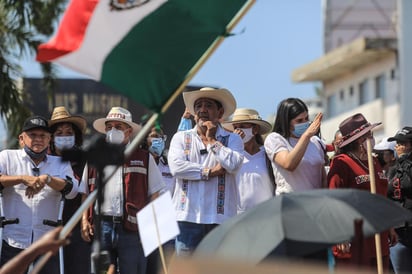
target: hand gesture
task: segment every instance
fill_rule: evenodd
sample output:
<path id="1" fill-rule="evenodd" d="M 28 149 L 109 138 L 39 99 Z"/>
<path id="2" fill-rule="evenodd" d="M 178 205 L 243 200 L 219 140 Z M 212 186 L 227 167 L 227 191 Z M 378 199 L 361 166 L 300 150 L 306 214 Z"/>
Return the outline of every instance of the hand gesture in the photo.
<path id="1" fill-rule="evenodd" d="M 202 126 L 206 127 L 206 133 L 205 135 L 208 140 L 211 141 L 215 140 L 216 133 L 217 131 L 218 125 L 214 123 L 211 121 L 207 121 L 203 122 Z"/>
<path id="2" fill-rule="evenodd" d="M 91 242 L 92 238 L 94 235 L 94 230 L 93 226 L 86 218 L 82 218 L 81 223 L 81 236 L 83 240 L 87 242 Z"/>
<path id="3" fill-rule="evenodd" d="M 33 243 L 33 248 L 35 248 L 38 250 L 39 254 L 43 254 L 50 251 L 54 254 L 55 254 L 60 247 L 66 245 L 70 243 L 70 242 L 69 238 L 59 239 L 59 234 L 63 228 L 64 227 L 60 226 L 43 235 L 40 239 Z"/>
<path id="4" fill-rule="evenodd" d="M 218 164 L 210 170 L 210 174 L 209 177 L 211 177 L 223 175 L 227 172 L 226 171 L 220 164 Z"/>
<path id="5" fill-rule="evenodd" d="M 186 107 L 184 112 L 182 116 L 182 118 L 189 119 L 192 117 L 192 114 L 190 113 L 188 108 Z"/>
<path id="6" fill-rule="evenodd" d="M 317 135 L 320 130 L 321 122 L 323 117 L 323 113 L 318 113 L 315 117 L 311 124 L 310 124 L 308 128 L 305 132 L 304 134 L 306 134 L 309 138 L 315 135 Z"/>

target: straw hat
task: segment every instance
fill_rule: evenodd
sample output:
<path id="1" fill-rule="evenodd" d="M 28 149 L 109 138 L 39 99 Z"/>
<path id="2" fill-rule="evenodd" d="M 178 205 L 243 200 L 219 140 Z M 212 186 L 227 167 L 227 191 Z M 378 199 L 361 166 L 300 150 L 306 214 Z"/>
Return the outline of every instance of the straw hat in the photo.
<path id="1" fill-rule="evenodd" d="M 84 133 L 86 129 L 87 125 L 87 122 L 85 118 L 81 116 L 70 115 L 70 114 L 64 106 L 59 106 L 54 108 L 52 114 L 51 118 L 48 123 L 49 127 L 51 127 L 56 124 L 61 123 L 71 123 L 75 125 L 80 131 Z"/>
<path id="2" fill-rule="evenodd" d="M 373 124 L 369 123 L 363 115 L 358 113 L 346 119 L 339 125 L 339 129 L 343 137 L 342 142 L 339 146 L 339 149 L 349 144 L 370 131 L 374 128 L 382 124 L 381 122 L 375 123 Z"/>
<path id="3" fill-rule="evenodd" d="M 263 135 L 271 131 L 272 127 L 272 125 L 268 122 L 262 119 L 257 111 L 253 109 L 241 108 L 237 109 L 236 109 L 234 113 L 231 121 L 227 121 L 223 122 L 223 126 L 228 129 L 233 131 L 233 124 L 242 123 L 250 123 L 254 124 L 259 125 L 259 135 Z"/>
<path id="4" fill-rule="evenodd" d="M 121 107 L 112 107 L 108 114 L 107 114 L 106 118 L 101 118 L 94 121 L 93 126 L 95 130 L 101 133 L 105 134 L 105 129 L 106 125 L 105 125 L 107 121 L 119 121 L 128 124 L 133 130 L 133 134 L 136 134 L 141 128 L 142 127 L 138 124 L 133 122 L 132 119 L 132 114 L 128 110 Z"/>
<path id="5" fill-rule="evenodd" d="M 223 107 L 224 111 L 222 118 L 223 120 L 228 118 L 236 109 L 236 101 L 231 92 L 226 89 L 216 89 L 208 87 L 205 87 L 198 90 L 186 92 L 183 92 L 183 98 L 185 105 L 188 109 L 192 115 L 195 115 L 194 107 L 195 101 L 201 98 L 206 98 L 215 100 L 221 103 Z"/>

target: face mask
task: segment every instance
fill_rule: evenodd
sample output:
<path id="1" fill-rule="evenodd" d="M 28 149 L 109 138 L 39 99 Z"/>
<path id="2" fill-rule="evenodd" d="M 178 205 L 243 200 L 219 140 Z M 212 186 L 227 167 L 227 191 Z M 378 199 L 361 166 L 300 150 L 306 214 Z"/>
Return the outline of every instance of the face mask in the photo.
<path id="1" fill-rule="evenodd" d="M 251 140 L 254 135 L 252 131 L 253 131 L 253 128 L 238 128 L 243 131 L 244 135 L 243 139 L 242 139 L 244 144 L 245 143 L 246 143 Z"/>
<path id="2" fill-rule="evenodd" d="M 178 131 L 182 131 L 189 130 L 193 128 L 192 123 L 192 121 L 190 119 L 182 118 L 178 127 Z"/>
<path id="3" fill-rule="evenodd" d="M 24 148 L 25 152 L 29 155 L 30 158 L 35 159 L 40 159 L 45 156 L 47 152 L 47 148 L 42 151 L 43 152 L 37 153 L 35 152 L 31 149 L 25 145 Z"/>
<path id="4" fill-rule="evenodd" d="M 106 132 L 106 140 L 108 143 L 117 144 L 121 144 L 124 140 L 124 138 L 125 136 L 123 131 L 113 128 L 110 131 Z"/>
<path id="5" fill-rule="evenodd" d="M 152 143 L 150 147 L 149 146 L 149 151 L 159 156 L 161 156 L 165 147 L 165 143 L 163 139 L 164 138 L 152 138 Z"/>
<path id="6" fill-rule="evenodd" d="M 306 131 L 310 124 L 309 122 L 304 122 L 306 123 L 300 123 L 295 125 L 294 128 L 293 132 L 292 132 L 294 136 L 299 137 L 301 137 L 304 132 Z"/>
<path id="7" fill-rule="evenodd" d="M 55 147 L 59 150 L 67 149 L 71 149 L 75 144 L 75 136 L 56 136 L 54 139 L 54 143 Z"/>

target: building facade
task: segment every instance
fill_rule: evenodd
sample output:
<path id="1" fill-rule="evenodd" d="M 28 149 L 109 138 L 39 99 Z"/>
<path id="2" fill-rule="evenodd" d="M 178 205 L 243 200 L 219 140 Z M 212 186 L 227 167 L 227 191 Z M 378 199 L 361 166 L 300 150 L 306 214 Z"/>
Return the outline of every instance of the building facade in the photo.
<path id="1" fill-rule="evenodd" d="M 363 0 L 353 1 L 323 0 L 324 28 L 324 55 L 310 63 L 295 69 L 292 73 L 292 81 L 297 82 L 321 82 L 320 96 L 323 105 L 324 119 L 321 130 L 326 141 L 330 141 L 342 120 L 356 113 L 361 113 L 371 122 L 383 122 L 382 126 L 376 129 L 375 136 L 377 141 L 386 136 L 393 136 L 397 130 L 406 125 L 412 125 L 412 108 L 404 104 L 412 92 L 408 91 L 408 85 L 403 81 L 408 80 L 408 73 L 403 66 L 410 58 L 402 49 L 412 36 L 409 30 L 401 27 L 411 20 L 405 15 L 406 9 L 412 10 L 411 1 L 403 0 Z"/>

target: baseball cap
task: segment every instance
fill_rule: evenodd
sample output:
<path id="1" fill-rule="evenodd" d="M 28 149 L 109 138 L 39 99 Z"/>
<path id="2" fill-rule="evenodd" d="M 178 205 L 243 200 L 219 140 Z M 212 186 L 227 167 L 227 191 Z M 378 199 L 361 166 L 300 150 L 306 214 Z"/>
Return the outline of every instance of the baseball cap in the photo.
<path id="1" fill-rule="evenodd" d="M 408 141 L 412 142 L 412 127 L 407 127 L 409 126 L 402 128 L 401 130 L 397 132 L 395 136 L 389 138 L 388 141 Z"/>
<path id="2" fill-rule="evenodd" d="M 23 132 L 28 131 L 34 129 L 42 129 L 48 132 L 50 132 L 50 129 L 49 129 L 47 120 L 44 117 L 40 116 L 33 116 L 28 118 L 27 118 L 24 123 L 22 130 Z"/>

